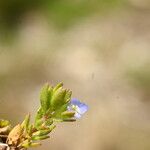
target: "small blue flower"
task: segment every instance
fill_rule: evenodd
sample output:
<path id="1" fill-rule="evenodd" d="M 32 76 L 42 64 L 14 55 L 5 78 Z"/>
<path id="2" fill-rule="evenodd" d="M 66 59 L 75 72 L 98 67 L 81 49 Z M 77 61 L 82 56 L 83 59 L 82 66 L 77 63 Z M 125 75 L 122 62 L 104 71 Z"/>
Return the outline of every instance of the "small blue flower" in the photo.
<path id="1" fill-rule="evenodd" d="M 77 118 L 81 118 L 82 115 L 88 110 L 88 106 L 86 104 L 82 103 L 77 99 L 73 98 L 73 100 L 72 98 L 68 107 L 68 110 L 71 111 L 75 111 L 75 113 L 74 117 Z"/>

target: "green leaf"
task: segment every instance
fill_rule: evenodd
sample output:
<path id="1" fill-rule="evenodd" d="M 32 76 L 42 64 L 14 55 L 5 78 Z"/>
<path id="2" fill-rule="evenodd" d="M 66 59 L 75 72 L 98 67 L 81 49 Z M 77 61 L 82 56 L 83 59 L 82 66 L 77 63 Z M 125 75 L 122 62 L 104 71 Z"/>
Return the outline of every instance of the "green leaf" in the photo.
<path id="1" fill-rule="evenodd" d="M 6 127 L 6 126 L 10 125 L 10 122 L 7 120 L 0 120 L 0 128 Z"/>
<path id="2" fill-rule="evenodd" d="M 41 146 L 41 143 L 32 143 L 31 142 L 30 147 L 34 147 Z"/>
<path id="3" fill-rule="evenodd" d="M 47 119 L 43 124 L 43 126 L 48 127 L 51 125 L 52 125 L 53 121 L 51 117 L 50 119 Z"/>
<path id="4" fill-rule="evenodd" d="M 41 119 L 43 116 L 43 112 L 41 107 L 40 107 L 37 112 L 36 116 L 35 121 Z"/>
<path id="5" fill-rule="evenodd" d="M 28 128 L 28 134 L 31 135 L 32 133 L 32 131 L 34 128 L 32 124 L 30 124 Z"/>
<path id="6" fill-rule="evenodd" d="M 63 83 L 62 82 L 58 83 L 53 89 L 53 93 L 54 92 L 60 88 L 64 87 L 63 86 Z"/>
<path id="7" fill-rule="evenodd" d="M 64 99 L 65 99 L 66 102 L 69 102 L 71 99 L 72 91 L 68 90 L 66 90 L 66 94 Z"/>
<path id="8" fill-rule="evenodd" d="M 29 126 L 30 120 L 30 114 L 26 115 L 26 116 L 24 120 L 21 125 L 22 128 L 27 132 Z"/>
<path id="9" fill-rule="evenodd" d="M 52 88 L 47 84 L 45 85 L 44 86 L 41 91 L 40 96 L 40 100 L 42 109 L 45 114 L 48 109 L 49 109 L 50 105 L 50 103 Z"/>
<path id="10" fill-rule="evenodd" d="M 42 120 L 43 114 L 42 108 L 39 108 L 36 115 L 35 120 L 34 126 L 38 129 L 38 128 L 43 122 L 43 118 Z"/>
<path id="11" fill-rule="evenodd" d="M 19 147 L 29 148 L 31 143 L 28 138 L 27 140 L 26 140 L 21 143 L 20 143 L 18 147 L 21 146 Z"/>
<path id="12" fill-rule="evenodd" d="M 66 111 L 67 111 L 67 109 L 68 103 L 65 104 L 55 111 L 55 113 L 54 113 L 52 118 L 54 119 L 52 120 L 56 120 L 61 119 L 62 121 L 63 118 L 62 113 Z"/>
<path id="13" fill-rule="evenodd" d="M 31 142 L 31 141 L 27 139 L 28 140 L 23 141 L 19 146 L 25 148 L 36 147 L 41 145 L 41 143 L 37 143 Z"/>
<path id="14" fill-rule="evenodd" d="M 66 111 L 61 114 L 63 118 L 70 118 L 74 117 L 75 113 L 76 112 L 70 111 Z"/>
<path id="15" fill-rule="evenodd" d="M 32 137 L 37 136 L 43 136 L 48 134 L 57 126 L 53 125 L 48 129 L 43 130 L 39 130 L 39 131 L 33 133 L 32 136 Z"/>
<path id="16" fill-rule="evenodd" d="M 43 124 L 43 119 L 39 119 L 41 120 L 37 120 L 35 124 L 35 128 L 38 130 L 44 127 L 42 126 Z"/>
<path id="17" fill-rule="evenodd" d="M 33 141 L 42 140 L 49 138 L 49 136 L 45 135 L 43 136 L 34 136 L 31 138 Z"/>
<path id="18" fill-rule="evenodd" d="M 61 87 L 62 88 L 57 89 L 53 94 L 51 101 L 51 105 L 54 110 L 58 109 L 59 108 L 63 105 L 65 104 L 65 99 L 64 98 L 66 94 L 66 90 Z"/>

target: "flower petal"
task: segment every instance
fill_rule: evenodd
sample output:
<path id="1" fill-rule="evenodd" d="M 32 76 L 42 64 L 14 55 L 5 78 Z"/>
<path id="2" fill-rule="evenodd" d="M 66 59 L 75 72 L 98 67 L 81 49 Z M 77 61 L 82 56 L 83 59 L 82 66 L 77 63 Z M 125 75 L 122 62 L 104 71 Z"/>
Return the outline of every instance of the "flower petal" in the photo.
<path id="1" fill-rule="evenodd" d="M 81 114 L 80 114 L 76 112 L 74 116 L 74 117 L 78 119 L 81 118 Z"/>
<path id="2" fill-rule="evenodd" d="M 81 118 L 82 114 L 83 114 L 88 110 L 88 106 L 84 103 L 81 103 L 78 99 L 74 98 L 72 99 L 71 99 L 69 107 L 68 105 L 68 110 L 71 111 L 75 111 L 75 116 L 73 117 L 77 118 Z"/>
<path id="3" fill-rule="evenodd" d="M 80 114 L 84 114 L 88 109 L 88 106 L 87 105 L 83 103 L 83 105 L 82 103 L 79 107 L 78 105 L 79 109 Z"/>

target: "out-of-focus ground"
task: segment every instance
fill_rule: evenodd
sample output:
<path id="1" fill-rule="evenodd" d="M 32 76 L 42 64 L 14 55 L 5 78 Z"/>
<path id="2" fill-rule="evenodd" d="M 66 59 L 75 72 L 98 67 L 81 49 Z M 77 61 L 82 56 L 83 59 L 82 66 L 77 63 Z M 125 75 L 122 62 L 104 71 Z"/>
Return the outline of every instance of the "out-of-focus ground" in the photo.
<path id="1" fill-rule="evenodd" d="M 56 150 L 150 150 L 150 4 L 149 0 L 129 0 L 128 3 L 123 4 L 114 9 L 104 12 L 97 11 L 81 17 L 77 17 L 76 21 L 70 25 L 62 24 L 63 27 L 67 26 L 66 29 L 59 28 L 59 18 L 56 27 L 52 20 L 48 20 L 46 15 L 36 10 L 26 13 L 16 32 L 16 35 L 12 35 L 13 42 L 6 42 L 3 36 L 1 36 L 0 53 L 0 118 L 8 119 L 15 123 L 21 122 L 26 114 L 30 111 L 33 116 L 39 104 L 39 91 L 42 85 L 46 82 L 53 84 L 62 81 L 67 88 L 69 87 L 73 92 L 73 97 L 78 98 L 88 104 L 90 108 L 83 118 L 75 123 L 68 123 L 60 124 L 52 134 L 50 139 L 44 142 L 42 146 L 37 149 L 43 149 L 47 150 L 51 149 Z M 62 10 L 60 13 L 66 12 Z"/>

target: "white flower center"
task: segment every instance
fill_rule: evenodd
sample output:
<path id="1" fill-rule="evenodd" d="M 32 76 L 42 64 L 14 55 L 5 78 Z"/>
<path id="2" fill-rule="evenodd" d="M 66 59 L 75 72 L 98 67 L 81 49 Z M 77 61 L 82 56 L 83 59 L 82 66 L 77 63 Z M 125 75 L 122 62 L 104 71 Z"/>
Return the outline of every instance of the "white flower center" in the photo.
<path id="1" fill-rule="evenodd" d="M 72 109 L 76 112 L 80 114 L 81 114 L 80 109 L 77 105 L 72 105 Z"/>

